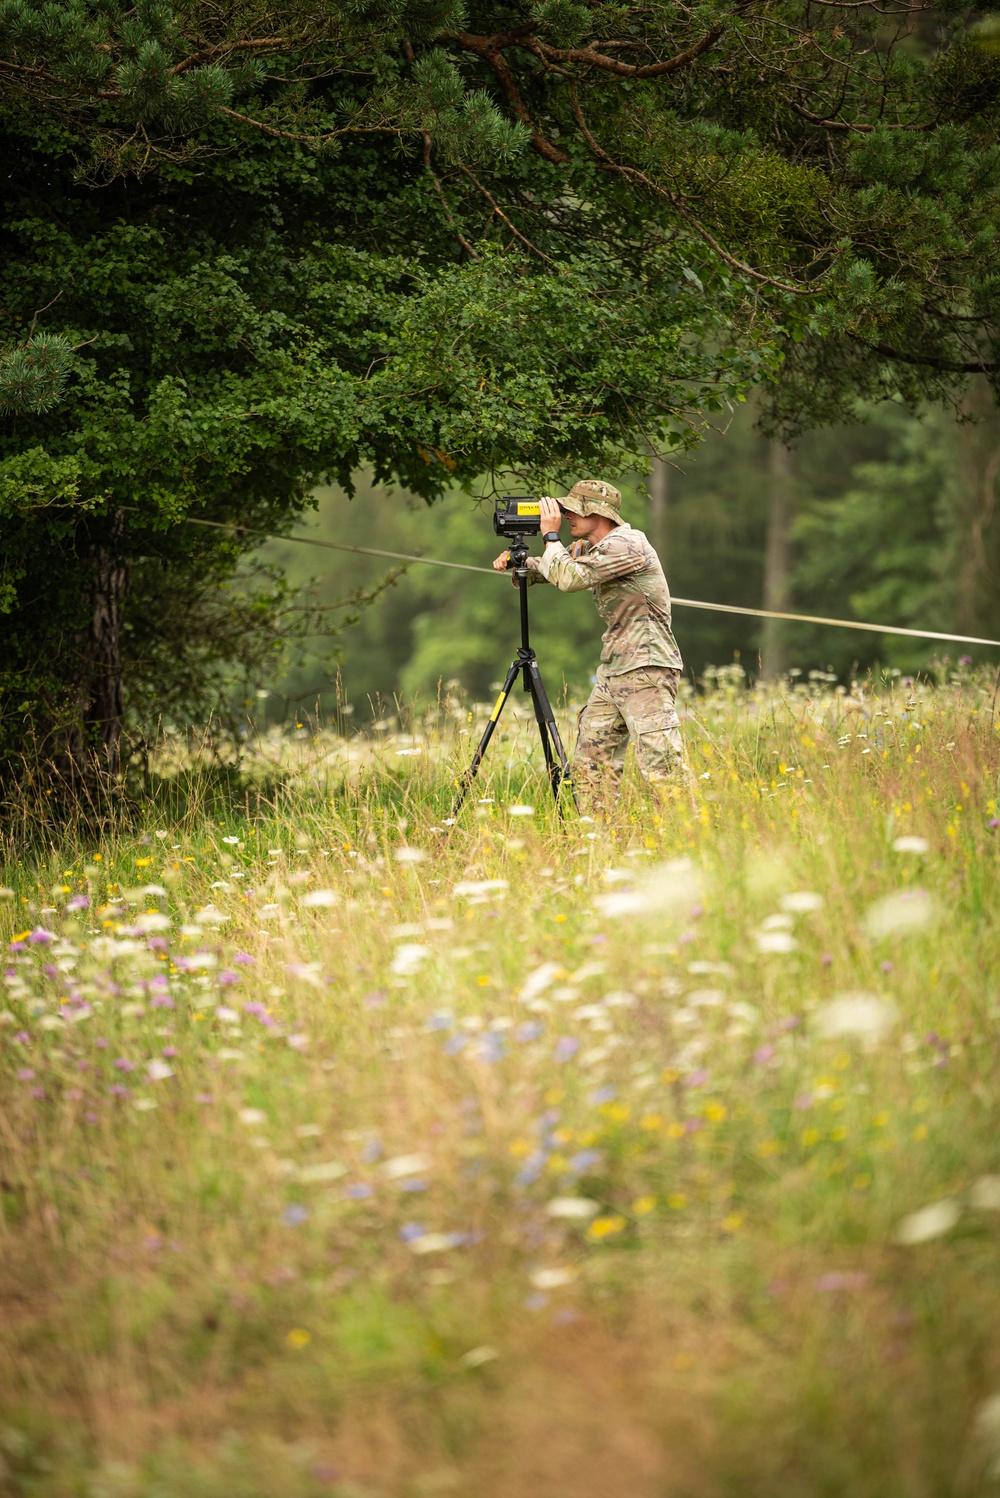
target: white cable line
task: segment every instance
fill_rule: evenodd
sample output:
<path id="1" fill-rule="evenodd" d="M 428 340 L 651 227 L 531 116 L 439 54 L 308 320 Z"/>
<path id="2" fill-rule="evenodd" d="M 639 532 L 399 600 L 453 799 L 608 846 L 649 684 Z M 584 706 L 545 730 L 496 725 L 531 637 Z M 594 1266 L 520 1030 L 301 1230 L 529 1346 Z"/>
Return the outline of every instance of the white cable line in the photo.
<path id="1" fill-rule="evenodd" d="M 866 632 L 937 640 L 947 642 L 990 646 L 1000 648 L 999 640 L 910 628 L 730 605 L 687 599 L 671 595 L 671 604 L 702 610 L 851 629 Z M 230 531 L 276 541 L 288 542 L 403 561 L 409 563 L 419 563 L 496 576 L 494 569 L 408 554 L 310 538 L 251 531 L 236 525 L 186 517 L 187 523 Z"/>

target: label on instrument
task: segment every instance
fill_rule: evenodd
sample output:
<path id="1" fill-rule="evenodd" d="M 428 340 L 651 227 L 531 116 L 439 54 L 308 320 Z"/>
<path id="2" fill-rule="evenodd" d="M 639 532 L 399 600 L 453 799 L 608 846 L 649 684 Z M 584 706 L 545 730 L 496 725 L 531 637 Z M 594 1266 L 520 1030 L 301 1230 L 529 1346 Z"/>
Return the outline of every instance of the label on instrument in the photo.
<path id="1" fill-rule="evenodd" d="M 497 721 L 507 696 L 506 692 L 501 691 L 489 720 L 493 723 Z"/>
<path id="2" fill-rule="evenodd" d="M 523 501 L 517 501 L 515 511 L 518 516 L 522 516 L 531 517 L 540 515 L 540 504 L 537 502 Z"/>

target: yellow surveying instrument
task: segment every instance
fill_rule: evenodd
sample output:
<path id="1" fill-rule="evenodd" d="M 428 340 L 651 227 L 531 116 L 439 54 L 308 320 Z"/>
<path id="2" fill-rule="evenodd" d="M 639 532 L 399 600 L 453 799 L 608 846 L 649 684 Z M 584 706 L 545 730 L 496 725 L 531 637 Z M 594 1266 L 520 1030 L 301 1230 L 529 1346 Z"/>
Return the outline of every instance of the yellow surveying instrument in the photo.
<path id="1" fill-rule="evenodd" d="M 521 644 L 511 664 L 470 766 L 463 778 L 449 821 L 454 821 L 470 789 L 518 674 L 522 672 L 524 689 L 531 697 L 553 795 L 561 814 L 560 788 L 565 784 L 569 789 L 578 812 L 579 805 L 572 782 L 571 769 L 541 676 L 534 649 L 530 646 L 527 592 L 527 567 L 528 549 L 526 537 L 540 533 L 540 508 L 538 502 L 522 496 L 505 496 L 497 500 L 493 521 L 495 533 L 511 541 L 507 569 L 514 573 L 519 589 Z"/>

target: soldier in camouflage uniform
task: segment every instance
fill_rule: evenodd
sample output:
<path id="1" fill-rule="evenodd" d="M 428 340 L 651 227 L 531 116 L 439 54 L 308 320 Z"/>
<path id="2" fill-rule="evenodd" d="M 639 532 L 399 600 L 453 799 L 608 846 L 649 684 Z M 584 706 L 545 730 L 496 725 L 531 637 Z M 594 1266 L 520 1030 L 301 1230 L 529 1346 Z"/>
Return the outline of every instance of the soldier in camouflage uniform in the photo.
<path id="1" fill-rule="evenodd" d="M 578 783 L 593 787 L 606 775 L 618 783 L 629 739 L 634 742 L 639 769 L 647 781 L 657 786 L 687 775 L 675 702 L 683 663 L 672 633 L 670 595 L 659 558 L 644 534 L 621 520 L 621 492 L 603 481 L 588 480 L 576 483 L 564 499 L 541 498 L 541 529 L 547 545 L 541 558 L 528 558 L 529 583 L 550 582 L 566 593 L 591 588 L 597 608 L 607 625 L 594 689 L 581 713 L 573 770 Z M 558 533 L 565 514 L 575 543 L 571 551 L 561 544 Z M 493 564 L 498 571 L 506 568 L 506 551 Z"/>

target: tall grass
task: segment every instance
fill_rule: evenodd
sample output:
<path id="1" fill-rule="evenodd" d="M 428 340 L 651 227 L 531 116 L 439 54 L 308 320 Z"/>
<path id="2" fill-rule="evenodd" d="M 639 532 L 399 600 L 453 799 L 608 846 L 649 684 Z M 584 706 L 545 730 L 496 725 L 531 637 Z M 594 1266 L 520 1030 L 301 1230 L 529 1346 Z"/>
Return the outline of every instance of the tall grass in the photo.
<path id="1" fill-rule="evenodd" d="M 115 1498 L 461 1495 L 465 1498 L 702 1498 L 927 1498 L 987 1492 L 1000 1465 L 1000 1132 L 997 744 L 991 680 L 959 673 L 935 686 L 889 680 L 831 693 L 825 683 L 750 693 L 724 672 L 686 706 L 685 734 L 698 791 L 653 804 L 630 770 L 620 798 L 561 821 L 548 801 L 527 719 L 509 719 L 456 826 L 443 823 L 483 715 L 455 705 L 364 739 L 309 727 L 259 743 L 236 781 L 219 782 L 188 748 L 165 746 L 141 831 L 123 827 L 94 842 L 6 849 L 1 920 L 8 949 L 2 1019 L 0 1492 Z"/>

